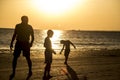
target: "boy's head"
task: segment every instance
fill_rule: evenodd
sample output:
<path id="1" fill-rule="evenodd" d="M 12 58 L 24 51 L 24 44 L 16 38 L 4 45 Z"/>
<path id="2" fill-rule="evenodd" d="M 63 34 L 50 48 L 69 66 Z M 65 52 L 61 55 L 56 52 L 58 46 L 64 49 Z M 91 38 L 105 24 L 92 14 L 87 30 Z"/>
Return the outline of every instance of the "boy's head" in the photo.
<path id="1" fill-rule="evenodd" d="M 48 37 L 52 37 L 54 33 L 52 30 L 48 30 L 47 33 Z"/>
<path id="2" fill-rule="evenodd" d="M 65 41 L 64 40 L 60 40 L 60 43 L 63 44 L 64 44 Z"/>

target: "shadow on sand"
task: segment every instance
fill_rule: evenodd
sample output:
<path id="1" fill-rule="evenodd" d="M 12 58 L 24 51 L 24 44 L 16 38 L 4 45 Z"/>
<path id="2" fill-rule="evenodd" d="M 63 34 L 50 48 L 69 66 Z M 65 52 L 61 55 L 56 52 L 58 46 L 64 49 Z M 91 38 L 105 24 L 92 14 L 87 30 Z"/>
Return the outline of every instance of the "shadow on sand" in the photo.
<path id="1" fill-rule="evenodd" d="M 68 72 L 67 76 L 68 78 L 68 80 L 79 80 L 79 78 L 77 76 L 76 72 L 67 64 L 66 63 L 66 68 Z M 69 75 L 68 76 L 68 74 L 69 74 Z"/>
<path id="2" fill-rule="evenodd" d="M 82 76 L 81 79 L 78 78 L 77 73 L 68 64 L 66 64 L 66 70 L 62 70 L 64 72 L 68 79 L 67 80 L 87 80 L 87 77 L 86 76 Z M 44 75 L 42 80 L 50 80 L 53 76 L 46 75 L 46 72 L 50 67 L 47 65 L 45 67 Z M 67 70 L 67 71 L 66 71 Z"/>
<path id="3" fill-rule="evenodd" d="M 81 79 L 78 78 L 77 73 L 68 64 L 66 64 L 66 68 L 68 72 L 67 77 L 68 77 L 68 80 L 87 80 L 87 78 L 86 77 L 84 77 Z M 69 74 L 69 75 L 68 74 Z"/>

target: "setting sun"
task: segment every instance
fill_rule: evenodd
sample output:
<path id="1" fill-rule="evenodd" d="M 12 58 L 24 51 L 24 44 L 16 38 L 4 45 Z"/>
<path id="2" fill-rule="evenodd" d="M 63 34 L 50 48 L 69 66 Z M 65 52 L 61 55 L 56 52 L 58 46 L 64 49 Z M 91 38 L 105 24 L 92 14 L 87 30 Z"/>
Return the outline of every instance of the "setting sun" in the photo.
<path id="1" fill-rule="evenodd" d="M 82 0 L 32 0 L 32 4 L 36 9 L 48 14 L 52 14 L 55 15 L 63 13 L 68 11 L 76 6 L 76 4 L 81 3 L 82 3 Z"/>
<path id="2" fill-rule="evenodd" d="M 33 24 L 31 25 L 36 29 L 47 29 L 66 30 L 116 30 L 120 30 L 120 26 L 119 28 L 120 22 L 120 0 L 2 0 L 0 3 L 0 8 L 1 12 L 0 19 L 0 27 L 7 28 L 14 28 L 15 23 L 19 23 L 21 16 L 26 15 L 29 17 L 29 24 Z"/>

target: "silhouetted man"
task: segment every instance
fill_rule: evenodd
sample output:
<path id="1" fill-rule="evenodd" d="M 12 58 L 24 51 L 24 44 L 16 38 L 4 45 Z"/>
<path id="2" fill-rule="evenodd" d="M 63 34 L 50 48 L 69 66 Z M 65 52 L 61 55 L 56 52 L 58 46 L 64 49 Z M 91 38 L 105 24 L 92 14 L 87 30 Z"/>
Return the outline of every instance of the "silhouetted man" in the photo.
<path id="1" fill-rule="evenodd" d="M 34 40 L 34 32 L 32 26 L 28 24 L 28 17 L 26 16 L 22 16 L 21 19 L 22 22 L 21 23 L 16 25 L 12 39 L 10 46 L 11 51 L 13 47 L 13 43 L 16 38 L 16 42 L 14 52 L 13 54 L 14 56 L 12 64 L 13 71 L 11 75 L 10 76 L 10 80 L 12 80 L 12 79 L 15 75 L 16 66 L 17 64 L 17 60 L 20 55 L 21 51 L 23 51 L 23 55 L 26 59 L 28 64 L 29 70 L 28 76 L 26 80 L 29 79 L 30 76 L 32 76 L 32 63 L 30 57 L 30 46 L 31 48 Z M 31 40 L 30 38 L 31 35 Z"/>

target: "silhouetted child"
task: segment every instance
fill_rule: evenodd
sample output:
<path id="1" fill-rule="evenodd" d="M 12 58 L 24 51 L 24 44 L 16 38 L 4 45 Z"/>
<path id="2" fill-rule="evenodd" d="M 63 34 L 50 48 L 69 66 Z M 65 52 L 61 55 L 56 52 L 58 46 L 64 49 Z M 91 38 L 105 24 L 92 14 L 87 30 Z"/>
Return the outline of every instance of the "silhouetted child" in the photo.
<path id="1" fill-rule="evenodd" d="M 52 53 L 56 54 L 56 53 L 52 48 L 52 44 L 50 39 L 53 35 L 53 31 L 52 30 L 48 30 L 47 32 L 47 36 L 44 41 L 44 47 L 46 48 L 45 51 L 45 62 L 46 64 L 44 73 L 43 80 L 45 80 L 47 78 L 51 78 L 53 76 L 50 75 L 50 71 L 52 60 Z"/>
<path id="2" fill-rule="evenodd" d="M 76 49 L 75 45 L 69 40 L 61 40 L 60 43 L 63 44 L 63 48 L 61 49 L 60 54 L 61 54 L 65 47 L 64 55 L 65 57 L 65 61 L 64 64 L 67 64 L 68 57 L 70 52 L 70 44 Z"/>

